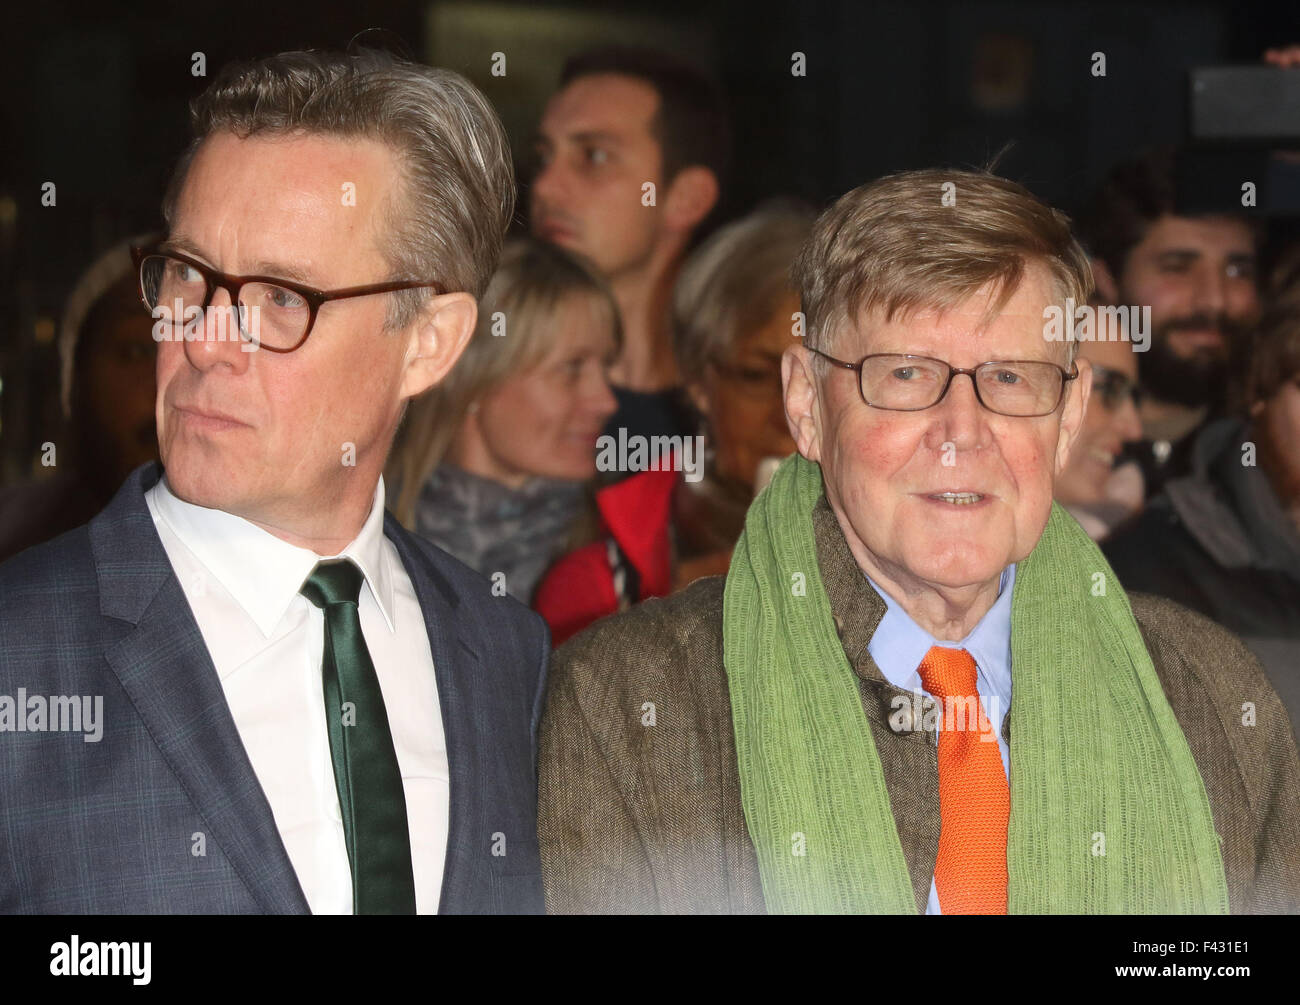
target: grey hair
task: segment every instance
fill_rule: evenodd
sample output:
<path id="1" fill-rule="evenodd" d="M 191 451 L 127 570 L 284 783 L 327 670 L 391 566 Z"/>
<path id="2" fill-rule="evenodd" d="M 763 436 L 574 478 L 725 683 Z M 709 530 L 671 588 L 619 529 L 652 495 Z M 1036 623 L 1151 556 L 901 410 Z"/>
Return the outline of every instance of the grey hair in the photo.
<path id="1" fill-rule="evenodd" d="M 452 71 L 415 64 L 379 50 L 365 49 L 353 55 L 320 51 L 289 52 L 226 67 L 191 105 L 192 142 L 179 161 L 164 201 L 163 212 L 169 227 L 189 167 L 204 138 L 223 131 L 240 136 L 302 132 L 350 138 L 363 137 L 384 143 L 395 152 L 402 178 L 387 199 L 387 231 L 392 237 L 380 248 L 396 280 L 430 280 L 447 292 L 466 291 L 479 298 L 495 268 L 515 207 L 515 183 L 508 138 L 492 106 L 469 81 Z M 392 294 L 387 327 L 401 329 L 412 321 L 432 292 L 425 288 Z"/>
<path id="2" fill-rule="evenodd" d="M 761 206 L 750 214 L 719 229 L 686 260 L 675 285 L 672 308 L 674 347 L 682 372 L 697 379 L 707 364 L 727 358 L 740 334 L 766 323 L 784 296 L 798 293 L 791 277 L 791 265 L 811 231 L 814 213 L 797 204 L 772 202 Z"/>
<path id="3" fill-rule="evenodd" d="M 820 215 L 793 269 L 807 317 L 807 346 L 833 352 L 842 329 L 855 328 L 864 314 L 878 310 L 886 321 L 921 308 L 950 309 L 965 300 L 989 282 L 997 294 L 987 309 L 985 321 L 991 321 L 1012 297 L 1032 265 L 1040 264 L 1048 269 L 1057 301 L 1084 305 L 1095 284 L 1090 264 L 1065 215 L 1044 203 L 1019 184 L 986 172 L 932 169 L 893 174 L 851 190 Z M 1078 343 L 1066 342 L 1066 356 L 1072 361 Z"/>

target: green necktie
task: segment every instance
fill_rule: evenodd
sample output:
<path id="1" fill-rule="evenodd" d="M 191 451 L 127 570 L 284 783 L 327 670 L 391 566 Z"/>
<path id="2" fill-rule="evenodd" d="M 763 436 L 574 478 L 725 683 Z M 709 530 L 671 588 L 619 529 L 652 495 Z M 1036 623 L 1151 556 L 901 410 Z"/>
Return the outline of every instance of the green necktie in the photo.
<path id="1" fill-rule="evenodd" d="M 378 679 L 361 631 L 358 602 L 363 573 L 350 559 L 319 563 L 299 592 L 324 612 L 325 631 L 322 667 L 325 706 L 331 752 L 353 882 L 354 914 L 414 914 L 416 906 L 407 816 L 401 776 Z"/>

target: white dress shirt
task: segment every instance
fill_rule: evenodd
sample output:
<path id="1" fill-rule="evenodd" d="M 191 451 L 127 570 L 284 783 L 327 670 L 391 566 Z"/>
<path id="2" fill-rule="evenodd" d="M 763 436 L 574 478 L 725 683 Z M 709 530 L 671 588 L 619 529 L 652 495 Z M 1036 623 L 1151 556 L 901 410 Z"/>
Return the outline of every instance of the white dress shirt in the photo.
<path id="1" fill-rule="evenodd" d="M 269 802 L 280 835 L 312 912 L 345 915 L 353 910 L 351 875 L 327 732 L 322 681 L 324 614 L 297 592 L 323 556 L 281 540 L 240 517 L 184 502 L 170 492 L 164 475 L 145 498 L 165 550 L 185 594 L 212 659 L 248 757 Z M 358 602 L 362 630 L 383 695 L 405 793 L 418 914 L 437 913 L 449 830 L 449 766 L 432 656 L 422 609 L 395 547 L 383 534 L 384 486 L 380 480 L 369 516 L 357 537 L 339 556 L 354 560 L 366 578 Z"/>

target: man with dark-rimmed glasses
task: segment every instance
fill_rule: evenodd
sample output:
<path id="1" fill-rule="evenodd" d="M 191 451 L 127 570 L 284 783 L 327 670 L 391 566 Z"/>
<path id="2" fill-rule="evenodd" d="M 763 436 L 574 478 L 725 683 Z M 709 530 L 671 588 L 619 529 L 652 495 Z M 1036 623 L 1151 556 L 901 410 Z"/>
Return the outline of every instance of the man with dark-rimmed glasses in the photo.
<path id="1" fill-rule="evenodd" d="M 430 289 L 443 293 L 436 283 L 417 281 L 387 282 L 323 291 L 286 279 L 268 276 L 231 276 L 216 270 L 197 259 L 173 249 L 176 241 L 165 241 L 153 248 L 132 247 L 131 252 L 138 274 L 141 299 L 159 323 L 153 330 L 156 341 L 210 339 L 214 335 L 233 340 L 235 331 L 243 338 L 249 352 L 261 348 L 285 354 L 299 348 L 310 334 L 321 306 L 327 302 L 415 289 Z M 237 329 L 225 330 L 221 326 L 225 316 L 218 315 L 214 331 L 207 330 L 207 312 L 212 309 L 212 299 L 217 290 L 224 290 L 235 310 L 226 307 L 222 313 L 233 313 Z"/>
<path id="2" fill-rule="evenodd" d="M 227 69 L 192 107 L 194 134 L 165 199 L 166 239 L 132 251 L 158 346 L 156 415 L 162 465 L 137 468 L 107 509 L 82 529 L 0 567 L 0 692 L 102 696 L 102 736 L 87 744 L 36 729 L 0 739 L 0 802 L 7 838 L 0 846 L 0 912 L 327 913 L 539 912 L 542 906 L 536 831 L 535 742 L 549 644 L 543 622 L 445 553 L 405 532 L 384 512 L 383 464 L 408 401 L 442 380 L 464 350 L 514 208 L 514 186 L 507 137 L 485 98 L 459 76 L 365 49 L 350 55 L 298 51 Z"/>

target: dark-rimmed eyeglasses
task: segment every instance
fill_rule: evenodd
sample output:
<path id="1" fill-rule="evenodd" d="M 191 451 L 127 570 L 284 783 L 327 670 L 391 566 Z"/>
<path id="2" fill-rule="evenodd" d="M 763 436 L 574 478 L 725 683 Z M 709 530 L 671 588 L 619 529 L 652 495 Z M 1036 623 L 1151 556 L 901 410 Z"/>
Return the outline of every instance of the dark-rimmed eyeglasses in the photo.
<path id="1" fill-rule="evenodd" d="M 1134 380 L 1123 373 L 1093 362 L 1092 367 L 1093 374 L 1092 393 L 1097 396 L 1109 411 L 1116 411 L 1127 401 L 1131 400 L 1135 407 L 1141 406 L 1142 392 Z"/>
<path id="2" fill-rule="evenodd" d="M 870 354 L 856 363 L 845 362 L 817 349 L 810 349 L 836 366 L 857 372 L 860 393 L 864 402 L 871 407 L 897 411 L 920 411 L 937 405 L 947 394 L 956 375 L 963 374 L 970 377 L 978 401 L 985 408 L 998 414 L 1016 417 L 1041 417 L 1055 412 L 1063 399 L 1067 383 L 1078 376 L 1077 366 L 1068 371 L 1053 362 L 1038 360 L 989 361 L 972 368 L 958 368 L 936 358 L 907 354 Z"/>
<path id="3" fill-rule="evenodd" d="M 309 337 L 322 304 L 332 301 L 419 288 L 431 288 L 442 294 L 441 285 L 424 281 L 403 281 L 364 285 L 324 291 L 285 279 L 258 275 L 237 276 L 223 273 L 182 253 L 157 247 L 130 249 L 138 273 L 140 296 L 155 318 L 168 321 L 177 329 L 196 323 L 195 319 L 204 317 L 217 288 L 226 290 L 237 313 L 240 336 L 253 345 L 281 354 L 297 350 Z"/>

